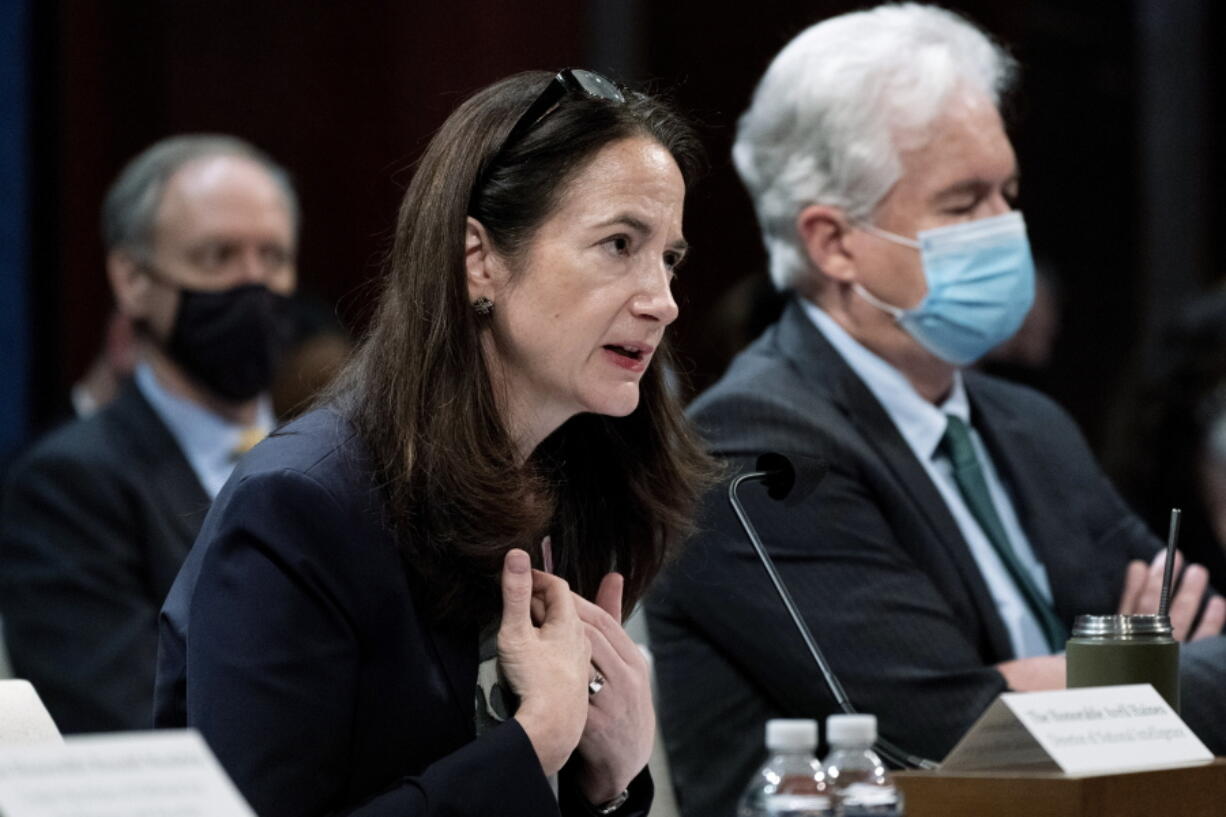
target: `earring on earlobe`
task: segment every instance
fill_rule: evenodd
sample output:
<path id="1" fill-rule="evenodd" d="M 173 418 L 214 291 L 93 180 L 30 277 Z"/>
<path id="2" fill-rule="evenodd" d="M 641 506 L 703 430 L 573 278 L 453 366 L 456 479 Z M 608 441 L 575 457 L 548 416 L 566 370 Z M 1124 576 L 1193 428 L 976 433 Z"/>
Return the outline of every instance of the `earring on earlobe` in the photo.
<path id="1" fill-rule="evenodd" d="M 472 302 L 472 307 L 476 314 L 482 317 L 487 317 L 491 315 L 494 308 L 494 304 L 492 300 L 485 296 L 480 296 Z"/>

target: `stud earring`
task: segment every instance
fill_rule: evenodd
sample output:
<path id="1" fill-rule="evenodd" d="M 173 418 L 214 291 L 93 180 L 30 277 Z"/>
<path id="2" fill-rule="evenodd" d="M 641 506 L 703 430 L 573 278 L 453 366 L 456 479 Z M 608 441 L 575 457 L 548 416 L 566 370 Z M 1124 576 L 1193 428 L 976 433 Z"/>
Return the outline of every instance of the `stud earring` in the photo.
<path id="1" fill-rule="evenodd" d="M 480 296 L 472 302 L 472 307 L 479 316 L 486 317 L 492 314 L 494 308 L 494 304 L 492 300 L 485 296 Z"/>

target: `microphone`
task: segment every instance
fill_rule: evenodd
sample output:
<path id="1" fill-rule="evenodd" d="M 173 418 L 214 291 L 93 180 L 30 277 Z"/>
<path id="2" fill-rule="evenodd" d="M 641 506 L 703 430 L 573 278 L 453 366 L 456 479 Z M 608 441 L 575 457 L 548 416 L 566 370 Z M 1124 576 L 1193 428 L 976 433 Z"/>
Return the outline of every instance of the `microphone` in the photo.
<path id="1" fill-rule="evenodd" d="M 809 496 L 828 471 L 823 460 L 803 455 L 788 456 L 774 451 L 760 456 L 756 462 L 756 470 L 738 475 L 729 484 L 728 497 L 741 525 L 823 678 L 838 707 L 845 713 L 852 714 L 856 712 L 840 682 L 826 660 L 738 498 L 737 491 L 743 483 L 753 481 L 763 482 L 770 498 L 791 507 Z M 910 754 L 879 737 L 875 744 L 876 752 L 891 765 L 900 768 L 935 769 L 938 765 L 930 760 Z"/>

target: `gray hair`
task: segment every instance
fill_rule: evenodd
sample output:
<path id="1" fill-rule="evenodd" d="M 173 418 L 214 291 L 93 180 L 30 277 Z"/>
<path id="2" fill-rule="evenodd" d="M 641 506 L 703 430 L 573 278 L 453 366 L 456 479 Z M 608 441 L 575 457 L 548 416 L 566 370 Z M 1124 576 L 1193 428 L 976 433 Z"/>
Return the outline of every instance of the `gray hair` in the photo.
<path id="1" fill-rule="evenodd" d="M 141 261 L 148 261 L 152 253 L 153 232 L 159 207 L 168 181 L 183 166 L 194 160 L 217 156 L 233 156 L 251 160 L 263 168 L 282 191 L 296 236 L 299 219 L 298 199 L 288 172 L 255 146 L 233 136 L 216 134 L 189 134 L 166 138 L 146 149 L 127 164 L 107 192 L 103 203 L 101 217 L 102 239 L 107 252 L 122 248 Z"/>
<path id="2" fill-rule="evenodd" d="M 732 154 L 737 169 L 752 198 L 770 259 L 770 276 L 779 290 L 792 288 L 812 268 L 795 226 L 796 215 L 807 205 L 819 203 L 843 208 L 853 220 L 866 218 L 902 175 L 896 138 L 901 132 L 922 133 L 941 112 L 946 97 L 955 89 L 968 88 L 985 93 L 998 108 L 1001 96 L 1011 88 L 1017 70 L 1014 60 L 986 34 L 955 13 L 929 5 L 890 4 L 825 20 L 800 33 L 776 56 L 758 86 L 749 109 L 740 118 Z"/>

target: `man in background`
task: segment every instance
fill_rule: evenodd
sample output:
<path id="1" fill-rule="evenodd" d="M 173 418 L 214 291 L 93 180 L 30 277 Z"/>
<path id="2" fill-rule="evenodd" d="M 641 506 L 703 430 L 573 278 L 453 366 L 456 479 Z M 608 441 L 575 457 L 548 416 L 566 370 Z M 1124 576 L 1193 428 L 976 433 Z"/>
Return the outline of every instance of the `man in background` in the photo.
<path id="1" fill-rule="evenodd" d="M 286 172 L 253 146 L 229 136 L 192 135 L 161 140 L 131 161 L 108 191 L 101 214 L 107 273 L 118 311 L 136 329 L 138 362 L 132 379 L 106 408 L 62 427 L 33 447 L 11 470 L 0 511 L 0 610 L 14 673 L 32 682 L 64 733 L 151 728 L 158 611 L 210 504 L 231 472 L 238 456 L 272 428 L 273 415 L 267 394 L 285 341 L 285 308 L 296 283 L 297 199 Z"/>
<path id="2" fill-rule="evenodd" d="M 1161 578 L 1160 544 L 1120 500 L 1066 413 L 1036 392 L 964 368 L 1015 332 L 1033 302 L 1034 270 L 1017 196 L 1019 169 L 998 108 L 1015 66 L 983 33 L 955 14 L 930 6 L 902 3 L 832 18 L 801 33 L 774 59 L 739 124 L 733 159 L 755 202 L 775 284 L 793 295 L 782 315 L 689 410 L 715 452 L 744 472 L 766 451 L 819 458 L 828 469 L 813 495 L 793 505 L 770 502 L 761 486 L 745 486 L 744 504 L 855 708 L 878 715 L 884 737 L 910 754 L 940 760 L 1000 693 L 1064 687 L 1064 643 L 1075 615 L 1155 612 Z M 682 813 L 707 817 L 731 817 L 738 795 L 762 759 L 762 724 L 771 717 L 823 717 L 836 707 L 732 513 L 723 487 L 708 497 L 698 535 L 654 590 L 646 609 L 660 693 L 662 726 Z M 1182 644 L 1183 715 L 1216 754 L 1226 750 L 1226 641 L 1219 635 L 1226 612 L 1221 597 L 1206 603 L 1207 573 L 1190 565 L 1171 607 L 1175 634 Z"/>

